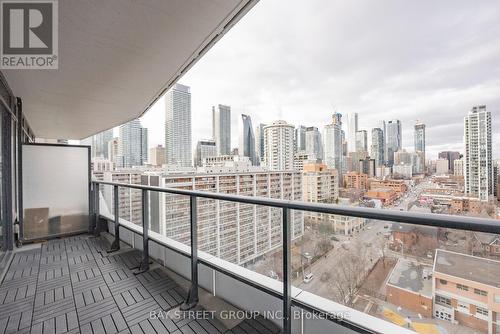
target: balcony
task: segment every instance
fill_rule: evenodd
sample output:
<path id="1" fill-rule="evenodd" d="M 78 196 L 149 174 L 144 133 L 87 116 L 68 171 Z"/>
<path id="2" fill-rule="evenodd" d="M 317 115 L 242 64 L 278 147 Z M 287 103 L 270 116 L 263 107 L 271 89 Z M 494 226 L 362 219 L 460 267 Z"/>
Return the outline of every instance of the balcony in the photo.
<path id="1" fill-rule="evenodd" d="M 250 10 L 256 1 L 157 1 L 149 8 L 138 7 L 138 2 L 126 2 L 132 7 L 100 7 L 100 1 L 61 2 L 61 69 L 56 72 L 36 71 L 30 73 L 12 70 L 1 73 L 2 165 L 2 252 L 0 256 L 0 333 L 309 333 L 386 333 L 390 334 L 433 333 L 446 327 L 449 331 L 496 333 L 500 324 L 500 293 L 495 285 L 497 261 L 478 265 L 480 277 L 474 284 L 464 283 L 476 262 L 462 261 L 426 241 L 428 235 L 436 236 L 438 230 L 489 233 L 488 246 L 500 232 L 498 220 L 310 203 L 294 200 L 292 181 L 283 184 L 282 190 L 267 185 L 280 180 L 279 172 L 270 173 L 270 179 L 256 177 L 252 182 L 259 188 L 254 197 L 228 194 L 238 184 L 229 177 L 220 183 L 219 193 L 193 190 L 190 177 L 164 187 L 125 183 L 91 179 L 89 147 L 56 144 L 34 144 L 35 134 L 45 138 L 82 138 L 140 116 L 229 29 Z M 352 277 L 347 292 L 328 271 L 342 260 L 347 264 L 357 254 L 363 276 L 376 269 L 371 257 L 379 250 L 383 267 L 387 251 L 396 260 L 382 278 L 384 292 L 358 284 L 362 277 Z M 309 226 L 318 244 L 334 244 L 334 248 L 318 255 L 308 250 L 302 237 L 305 229 L 293 219 L 308 213 L 332 223 L 335 233 Z M 172 199 L 164 209 L 172 225 L 161 228 L 161 219 L 152 213 L 152 194 Z M 406 242 L 419 245 L 431 253 L 424 265 L 412 266 L 413 255 Z M 391 251 L 373 247 L 390 228 L 393 239 Z M 430 279 L 428 268 L 439 256 L 441 268 Z M 102 47 L 118 36 L 125 45 L 108 49 Z M 359 234 L 375 236 L 359 244 L 351 241 Z M 463 326 L 481 320 L 479 330 Z M 242 230 L 251 232 L 249 236 L 236 237 Z M 322 289 L 323 275 L 330 286 Z M 408 296 L 419 296 L 413 304 Z M 159 36 L 169 39 L 158 44 Z M 238 182 L 251 184 L 246 177 Z M 314 268 L 316 277 L 307 276 Z M 370 312 L 376 303 L 378 312 Z M 90 41 L 84 49 L 80 43 Z"/>
<path id="2" fill-rule="evenodd" d="M 295 210 L 373 219 L 377 219 L 380 227 L 386 221 L 425 226 L 484 232 L 498 232 L 498 225 L 494 220 L 441 215 L 431 215 L 375 209 L 347 207 L 268 198 L 240 196 L 198 191 L 99 181 L 92 181 L 89 233 L 64 237 L 22 247 L 15 252 L 10 266 L 0 287 L 0 330 L 6 333 L 12 332 L 151 333 L 321 333 L 331 332 L 350 333 L 415 333 L 397 324 L 372 316 L 293 286 L 290 211 Z M 198 243 L 198 204 L 201 199 L 271 207 L 281 212 L 281 223 L 282 278 L 275 279 L 199 250 Z M 183 197 L 189 200 L 188 210 L 190 231 L 189 246 L 151 230 L 148 209 L 149 195 L 155 192 Z M 142 222 L 136 225 L 120 217 L 120 189 L 140 191 L 142 200 Z M 224 317 L 230 312 L 247 311 L 246 316 L 238 321 L 230 321 Z M 108 207 L 102 192 L 107 187 L 113 190 L 112 208 Z"/>

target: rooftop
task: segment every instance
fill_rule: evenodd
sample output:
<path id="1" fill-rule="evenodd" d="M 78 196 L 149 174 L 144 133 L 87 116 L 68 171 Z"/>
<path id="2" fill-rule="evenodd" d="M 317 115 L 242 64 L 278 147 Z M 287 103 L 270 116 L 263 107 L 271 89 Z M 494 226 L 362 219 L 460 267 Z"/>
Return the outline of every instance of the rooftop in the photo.
<path id="1" fill-rule="evenodd" d="M 435 272 L 457 277 L 495 287 L 500 287 L 500 283 L 498 279 L 500 276 L 500 261 L 497 261 L 479 257 L 438 249 L 435 256 L 434 269 Z"/>
<path id="2" fill-rule="evenodd" d="M 393 270 L 389 279 L 388 284 L 418 294 L 431 298 L 432 298 L 432 268 L 431 266 L 411 261 L 400 258 Z"/>

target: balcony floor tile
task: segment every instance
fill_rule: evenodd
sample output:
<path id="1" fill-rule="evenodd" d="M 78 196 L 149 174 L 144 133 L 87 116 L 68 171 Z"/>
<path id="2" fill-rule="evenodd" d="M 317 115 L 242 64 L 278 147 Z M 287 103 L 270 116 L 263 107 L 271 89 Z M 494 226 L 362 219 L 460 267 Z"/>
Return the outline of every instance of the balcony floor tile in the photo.
<path id="1" fill-rule="evenodd" d="M 262 319 L 244 320 L 230 331 L 216 319 L 196 319 L 150 318 L 150 312 L 167 311 L 176 309 L 186 297 L 185 291 L 160 268 L 152 269 L 148 272 L 138 275 L 133 275 L 133 268 L 139 264 L 141 257 L 141 251 L 133 250 L 115 255 L 106 253 L 109 244 L 105 238 L 92 238 L 88 234 L 46 241 L 39 248 L 16 252 L 8 270 L 0 286 L 0 333 L 189 333 L 276 333 L 280 330 L 271 323 Z"/>

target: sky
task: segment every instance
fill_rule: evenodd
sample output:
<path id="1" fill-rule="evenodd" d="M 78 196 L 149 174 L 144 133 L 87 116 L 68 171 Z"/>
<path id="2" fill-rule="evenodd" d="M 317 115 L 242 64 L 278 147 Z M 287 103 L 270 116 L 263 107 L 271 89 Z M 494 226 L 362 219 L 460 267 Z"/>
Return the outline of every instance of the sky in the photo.
<path id="1" fill-rule="evenodd" d="M 383 0 L 379 1 L 283 0 L 261 0 L 200 60 L 178 82 L 191 87 L 193 147 L 199 139 L 212 138 L 211 106 L 219 104 L 230 105 L 232 110 L 232 146 L 236 148 L 238 141 L 238 123 L 242 113 L 250 115 L 254 126 L 282 119 L 294 125 L 317 126 L 320 130 L 331 121 L 333 111 L 342 113 L 345 129 L 347 124 L 347 112 L 359 113 L 359 128 L 369 130 L 380 125 L 381 120 L 400 119 L 403 126 L 403 148 L 413 151 L 413 127 L 417 120 L 426 124 L 427 158 L 436 159 L 438 151 L 451 150 L 463 151 L 463 118 L 473 106 L 485 104 L 492 115 L 493 157 L 500 158 L 500 1 L 423 0 L 415 1 Z M 162 98 L 141 119 L 143 125 L 149 128 L 149 147 L 164 143 L 164 102 Z"/>

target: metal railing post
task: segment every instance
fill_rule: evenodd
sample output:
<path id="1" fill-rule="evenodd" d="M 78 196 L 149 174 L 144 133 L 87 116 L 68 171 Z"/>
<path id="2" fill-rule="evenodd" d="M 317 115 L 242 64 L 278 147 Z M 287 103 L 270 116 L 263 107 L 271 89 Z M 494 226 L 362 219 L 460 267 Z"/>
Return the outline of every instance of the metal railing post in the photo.
<path id="1" fill-rule="evenodd" d="M 119 194 L 118 190 L 119 190 L 117 185 L 113 185 L 114 203 L 114 222 L 115 220 L 114 227 L 114 240 L 109 250 L 106 251 L 109 253 L 115 252 L 119 250 L 120 250 L 120 238 L 119 231 L 120 233 L 119 214 Z"/>
<path id="2" fill-rule="evenodd" d="M 190 225 L 191 247 L 191 286 L 186 300 L 180 307 L 181 310 L 188 310 L 196 306 L 199 300 L 198 295 L 198 256 L 197 249 L 198 251 L 197 224 L 197 196 L 190 196 Z"/>
<path id="3" fill-rule="evenodd" d="M 100 235 L 99 217 L 100 215 L 99 200 L 99 196 L 100 186 L 98 183 L 94 184 L 94 216 L 93 233 L 95 237 L 99 237 Z"/>
<path id="4" fill-rule="evenodd" d="M 282 269 L 283 275 L 283 333 L 287 334 L 291 334 L 291 314 L 292 310 L 291 293 L 291 254 L 290 250 L 291 244 L 290 208 L 283 208 L 283 220 L 282 220 L 283 243 L 282 247 L 283 251 L 283 271 Z"/>
<path id="5" fill-rule="evenodd" d="M 138 267 L 136 272 L 133 274 L 138 274 L 143 273 L 149 270 L 149 235 L 148 202 L 148 190 L 142 189 L 142 212 L 143 234 L 143 241 L 142 260 Z"/>
<path id="6" fill-rule="evenodd" d="M 93 231 L 94 217 L 94 190 L 95 184 L 93 181 L 90 185 L 89 198 L 89 221 L 88 232 L 90 235 Z"/>

